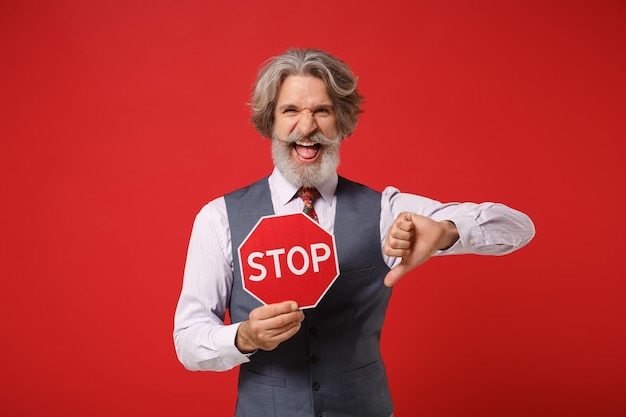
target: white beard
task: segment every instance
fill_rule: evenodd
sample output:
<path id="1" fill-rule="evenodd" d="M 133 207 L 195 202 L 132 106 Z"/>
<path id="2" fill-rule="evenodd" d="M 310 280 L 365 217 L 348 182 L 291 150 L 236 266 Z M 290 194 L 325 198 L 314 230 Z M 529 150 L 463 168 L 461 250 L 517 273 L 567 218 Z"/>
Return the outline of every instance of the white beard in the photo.
<path id="1" fill-rule="evenodd" d="M 321 152 L 319 160 L 312 164 L 303 165 L 293 159 L 294 145 L 295 141 L 304 138 L 301 134 L 294 132 L 285 139 L 278 139 L 274 134 L 272 137 L 272 156 L 274 164 L 285 178 L 294 185 L 300 187 L 316 187 L 330 179 L 337 169 L 340 161 L 339 152 L 341 141 L 339 138 L 331 140 L 319 133 L 306 138 L 321 144 L 318 152 Z"/>

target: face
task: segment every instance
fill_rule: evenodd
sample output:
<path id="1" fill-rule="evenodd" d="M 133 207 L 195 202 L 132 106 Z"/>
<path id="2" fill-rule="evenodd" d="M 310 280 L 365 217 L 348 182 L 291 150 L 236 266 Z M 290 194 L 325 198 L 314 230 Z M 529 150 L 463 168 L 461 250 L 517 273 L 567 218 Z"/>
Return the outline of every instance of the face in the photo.
<path id="1" fill-rule="evenodd" d="M 326 181 L 336 170 L 339 163 L 339 152 L 340 140 L 337 130 L 337 123 L 335 109 L 322 80 L 313 76 L 291 75 L 284 80 L 279 91 L 274 112 L 274 132 L 272 138 L 272 154 L 275 164 L 282 174 L 294 185 L 312 187 Z"/>

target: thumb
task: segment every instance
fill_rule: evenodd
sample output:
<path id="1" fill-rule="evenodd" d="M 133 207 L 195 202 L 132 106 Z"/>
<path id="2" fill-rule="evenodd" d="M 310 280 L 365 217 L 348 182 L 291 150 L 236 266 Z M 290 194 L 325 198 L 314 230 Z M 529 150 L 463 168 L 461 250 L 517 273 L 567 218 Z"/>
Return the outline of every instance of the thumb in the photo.
<path id="1" fill-rule="evenodd" d="M 384 279 L 384 283 L 386 287 L 391 287 L 397 283 L 403 276 L 414 268 L 411 266 L 402 262 L 391 269 L 387 274 Z"/>

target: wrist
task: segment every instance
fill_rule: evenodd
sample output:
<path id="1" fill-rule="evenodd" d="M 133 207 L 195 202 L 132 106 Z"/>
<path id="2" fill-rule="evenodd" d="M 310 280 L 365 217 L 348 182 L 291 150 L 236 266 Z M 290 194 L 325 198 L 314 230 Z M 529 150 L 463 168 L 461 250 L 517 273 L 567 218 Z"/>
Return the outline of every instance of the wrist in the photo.
<path id="1" fill-rule="evenodd" d="M 444 232 L 442 240 L 442 244 L 440 246 L 439 250 L 446 250 L 453 246 L 457 242 L 460 237 L 458 230 L 454 222 L 447 220 L 445 220 L 440 222 L 444 228 Z"/>
<path id="2" fill-rule="evenodd" d="M 246 335 L 249 324 L 249 321 L 244 321 L 238 327 L 235 339 L 235 346 L 240 352 L 244 354 L 251 353 L 257 350 L 250 341 L 250 340 Z"/>

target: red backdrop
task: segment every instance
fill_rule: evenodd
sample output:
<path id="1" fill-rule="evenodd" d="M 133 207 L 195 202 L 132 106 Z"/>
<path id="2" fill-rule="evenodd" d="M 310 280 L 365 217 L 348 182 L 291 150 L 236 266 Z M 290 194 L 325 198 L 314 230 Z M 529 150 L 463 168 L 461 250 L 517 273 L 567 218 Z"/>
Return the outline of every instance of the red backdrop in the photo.
<path id="1" fill-rule="evenodd" d="M 531 215 L 538 235 L 528 247 L 504 258 L 459 257 L 434 259 L 405 277 L 396 287 L 382 338 L 397 416 L 561 416 L 614 417 L 626 415 L 626 323 L 624 241 L 626 105 L 626 6 L 624 2 L 463 1 L 293 2 L 123 1 L 79 1 L 31 2 L 8 0 L 0 2 L 1 271 L 0 312 L 0 416 L 221 416 L 234 414 L 236 373 L 194 373 L 184 370 L 175 357 L 171 333 L 189 235 L 194 216 L 204 203 L 271 172 L 268 143 L 252 129 L 246 104 L 257 69 L 264 60 L 293 46 L 322 48 L 345 59 L 359 76 L 366 109 L 356 133 L 344 143 L 340 173 L 381 190 L 386 184 L 441 200 L 502 201 Z"/>

